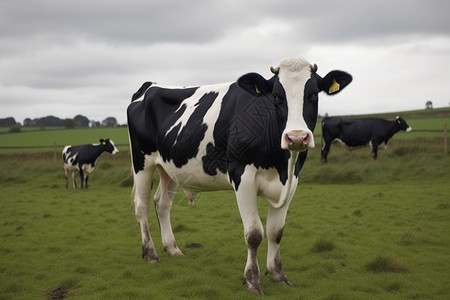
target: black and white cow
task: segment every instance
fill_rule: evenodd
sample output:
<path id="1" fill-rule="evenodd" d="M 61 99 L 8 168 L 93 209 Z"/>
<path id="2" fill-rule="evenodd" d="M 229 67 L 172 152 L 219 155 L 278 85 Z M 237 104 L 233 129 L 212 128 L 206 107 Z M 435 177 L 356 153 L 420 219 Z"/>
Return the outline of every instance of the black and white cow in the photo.
<path id="1" fill-rule="evenodd" d="M 100 139 L 100 144 L 91 144 L 75 146 L 70 146 L 72 145 L 65 146 L 62 152 L 63 162 L 63 167 L 65 172 L 66 182 L 66 190 L 68 187 L 68 174 L 72 172 L 72 179 L 73 187 L 77 188 L 75 177 L 75 172 L 78 171 L 80 175 L 81 183 L 81 189 L 84 183 L 85 188 L 88 188 L 88 178 L 90 173 L 94 170 L 96 161 L 104 151 L 114 154 L 118 153 L 119 151 L 112 140 L 108 139 Z"/>
<path id="2" fill-rule="evenodd" d="M 161 232 L 163 248 L 171 255 L 183 255 L 177 245 L 171 228 L 170 213 L 173 197 L 178 186 L 192 192 L 234 189 L 244 228 L 244 236 L 248 249 L 248 255 L 244 273 L 244 278 L 249 290 L 263 294 L 260 282 L 260 272 L 257 259 L 257 250 L 263 238 L 264 229 L 257 211 L 257 197 L 261 196 L 270 203 L 266 225 L 268 248 L 266 269 L 276 282 L 292 285 L 283 272 L 280 255 L 280 245 L 288 207 L 297 187 L 299 173 L 305 161 L 308 149 L 314 147 L 313 133 L 317 117 L 319 92 L 324 91 L 328 94 L 337 94 L 352 81 L 350 74 L 336 70 L 329 73 L 323 78 L 317 74 L 317 67 L 302 59 L 286 59 L 276 68 L 270 68 L 274 74 L 268 81 L 257 73 L 249 73 L 239 78 L 237 82 L 186 88 L 171 88 L 147 81 L 133 96 L 127 112 L 134 178 L 134 200 L 136 217 L 141 229 L 143 255 L 149 263 L 160 262 L 148 228 L 148 217 L 152 175 L 158 169 L 160 180 L 154 199 Z"/>
<path id="3" fill-rule="evenodd" d="M 323 119 L 322 124 L 323 147 L 321 152 L 322 162 L 327 163 L 327 158 L 332 142 L 336 140 L 344 144 L 349 147 L 357 147 L 369 145 L 372 149 L 372 155 L 373 159 L 377 159 L 377 151 L 379 146 L 384 146 L 385 149 L 391 137 L 400 130 L 410 132 L 412 129 L 403 118 L 397 116 L 394 121 L 390 121 L 378 118 L 343 119 L 330 117 Z"/>

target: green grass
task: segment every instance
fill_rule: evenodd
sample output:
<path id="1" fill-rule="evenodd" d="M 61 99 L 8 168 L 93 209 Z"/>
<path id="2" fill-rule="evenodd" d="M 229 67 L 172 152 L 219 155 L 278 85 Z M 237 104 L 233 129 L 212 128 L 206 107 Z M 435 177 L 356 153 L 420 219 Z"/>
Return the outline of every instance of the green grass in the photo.
<path id="1" fill-rule="evenodd" d="M 256 295 L 248 293 L 242 281 L 247 252 L 243 237 L 242 225 L 233 193 L 227 191 L 203 193 L 197 196 L 194 207 L 188 207 L 188 201 L 180 191 L 176 196 L 171 215 L 175 235 L 185 257 L 171 257 L 163 250 L 154 208 L 150 212 L 150 228 L 162 264 L 148 265 L 141 257 L 140 234 L 131 203 L 130 159 L 126 150 L 115 156 L 103 155 L 91 177 L 89 190 L 65 190 L 62 166 L 59 157 L 56 161 L 51 153 L 0 155 L 0 299 L 47 299 L 53 290 L 64 290 L 68 299 L 212 299 L 259 299 Z M 450 158 L 444 158 L 440 139 L 398 139 L 386 150 L 380 151 L 378 161 L 372 161 L 369 148 L 351 152 L 339 147 L 333 148 L 327 165 L 320 164 L 320 149 L 311 150 L 301 176 L 300 183 L 288 213 L 281 248 L 284 271 L 295 288 L 274 284 L 269 276 L 264 276 L 267 239 L 263 241 L 259 253 L 261 280 L 266 297 L 270 299 L 445 299 L 450 293 L 449 279 L 450 215 Z M 265 225 L 268 204 L 261 200 L 259 207 L 261 219 Z"/>
<path id="2" fill-rule="evenodd" d="M 53 291 L 65 294 L 70 299 L 260 299 L 255 295 L 248 293 L 242 281 L 247 252 L 243 237 L 243 230 L 234 194 L 228 191 L 202 193 L 197 196 L 193 207 L 188 207 L 188 201 L 181 191 L 176 195 L 171 215 L 175 235 L 185 257 L 171 257 L 164 252 L 154 210 L 151 206 L 149 224 L 162 264 L 149 265 L 141 258 L 140 233 L 134 215 L 130 197 L 132 183 L 126 127 L 65 130 L 44 130 L 0 135 L 0 146 L 43 146 L 94 143 L 100 138 L 111 137 L 122 151 L 116 155 L 102 155 L 90 180 L 90 190 L 66 190 L 59 150 L 55 158 L 51 148 L 0 150 L 0 299 L 48 299 Z M 442 135 L 426 132 L 400 133 L 394 136 L 387 150 L 379 151 L 378 160 L 372 161 L 369 147 L 351 151 L 333 144 L 326 166 L 320 162 L 320 137 L 315 149 L 311 150 L 300 177 L 300 183 L 288 213 L 281 248 L 284 271 L 295 288 L 274 284 L 269 276 L 264 276 L 267 242 L 265 238 L 259 250 L 259 261 L 265 298 L 274 299 L 447 299 L 450 289 L 448 282 L 450 258 L 450 158 L 444 156 Z M 400 113 L 414 129 L 440 129 L 445 121 L 450 126 L 449 112 L 447 108 Z M 261 200 L 259 206 L 262 223 L 266 222 L 267 204 Z"/>
<path id="3" fill-rule="evenodd" d="M 74 145 L 98 143 L 100 139 L 110 138 L 117 144 L 120 151 L 129 149 L 128 144 L 128 132 L 126 127 L 115 127 L 111 128 L 107 127 L 102 127 L 98 128 L 59 129 L 29 130 L 18 133 L 6 133 L 0 134 L 0 153 L 33 153 L 37 151 L 44 152 L 53 151 L 55 143 L 56 144 L 58 156 L 65 145 Z M 29 146 L 42 148 L 35 148 L 27 149 Z M 11 149 L 5 149 L 5 147 L 14 147 Z"/>

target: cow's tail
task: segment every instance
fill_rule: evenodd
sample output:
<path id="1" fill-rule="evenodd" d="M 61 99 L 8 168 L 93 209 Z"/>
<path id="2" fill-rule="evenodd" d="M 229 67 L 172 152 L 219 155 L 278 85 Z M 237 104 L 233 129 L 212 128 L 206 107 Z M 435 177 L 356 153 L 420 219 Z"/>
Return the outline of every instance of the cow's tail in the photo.
<path id="1" fill-rule="evenodd" d="M 153 83 L 154 82 L 145 82 L 138 90 L 138 91 L 133 94 L 131 103 L 132 102 L 142 97 L 148 89 Z"/>
<path id="2" fill-rule="evenodd" d="M 325 141 L 324 137 L 326 133 L 325 120 L 325 118 L 324 118 L 321 123 L 322 134 L 321 135 L 322 148 L 320 149 L 324 149 L 325 145 Z"/>

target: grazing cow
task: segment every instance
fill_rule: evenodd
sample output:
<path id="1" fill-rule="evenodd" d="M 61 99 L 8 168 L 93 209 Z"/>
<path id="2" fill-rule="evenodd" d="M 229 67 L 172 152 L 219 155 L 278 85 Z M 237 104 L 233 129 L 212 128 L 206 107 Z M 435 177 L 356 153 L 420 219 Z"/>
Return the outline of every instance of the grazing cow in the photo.
<path id="1" fill-rule="evenodd" d="M 177 185 L 188 191 L 208 191 L 228 189 L 234 190 L 243 224 L 245 241 L 248 248 L 248 255 L 244 273 L 244 280 L 250 291 L 263 294 L 260 282 L 260 272 L 257 259 L 257 250 L 263 238 L 264 229 L 257 211 L 257 196 L 261 196 L 270 203 L 266 224 L 268 247 L 266 270 L 272 275 L 274 281 L 291 285 L 283 271 L 280 256 L 280 245 L 288 207 L 297 187 L 299 173 L 305 161 L 308 149 L 314 147 L 313 133 L 317 118 L 319 92 L 323 91 L 331 95 L 339 92 L 351 82 L 352 78 L 349 74 L 336 70 L 329 73 L 323 78 L 317 74 L 317 66 L 300 59 L 286 59 L 276 68 L 271 67 L 274 76 L 268 80 L 256 73 L 249 73 L 239 78 L 237 82 L 186 88 L 171 88 L 147 81 L 134 95 L 127 111 L 134 180 L 134 201 L 136 217 L 141 229 L 143 257 L 150 263 L 160 262 L 148 226 L 149 203 L 152 175 L 158 169 L 160 180 L 154 199 L 164 249 L 171 255 L 182 255 L 173 235 L 170 219 L 170 210 Z"/>
<path id="2" fill-rule="evenodd" d="M 63 162 L 64 162 L 63 167 L 65 172 L 66 182 L 66 190 L 68 187 L 68 175 L 71 171 L 72 175 L 73 188 L 77 188 L 75 177 L 75 171 L 79 171 L 81 182 L 81 187 L 83 190 L 83 183 L 86 189 L 88 188 L 88 178 L 90 173 L 94 170 L 96 161 L 104 151 L 114 154 L 119 152 L 112 140 L 108 139 L 100 139 L 100 144 L 91 144 L 75 146 L 65 146 L 62 152 Z"/>
<path id="3" fill-rule="evenodd" d="M 358 147 L 368 145 L 372 148 L 372 155 L 373 159 L 377 159 L 377 154 L 378 146 L 382 145 L 386 148 L 390 138 L 396 133 L 401 130 L 409 132 L 412 129 L 403 118 L 397 116 L 394 121 L 388 121 L 383 119 L 377 118 L 349 119 L 331 118 L 323 118 L 322 125 L 323 146 L 321 152 L 322 162 L 326 163 L 331 144 L 335 139 L 349 147 Z"/>

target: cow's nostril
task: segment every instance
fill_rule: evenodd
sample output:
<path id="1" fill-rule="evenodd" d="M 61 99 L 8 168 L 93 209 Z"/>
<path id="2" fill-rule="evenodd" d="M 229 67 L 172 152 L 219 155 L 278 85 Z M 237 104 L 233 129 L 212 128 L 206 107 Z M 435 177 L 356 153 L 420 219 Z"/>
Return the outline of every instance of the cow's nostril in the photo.
<path id="1" fill-rule="evenodd" d="M 310 140 L 310 137 L 307 133 L 306 136 L 303 137 L 303 144 L 308 144 Z"/>

